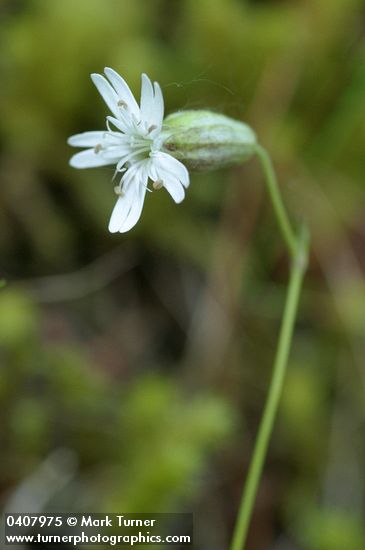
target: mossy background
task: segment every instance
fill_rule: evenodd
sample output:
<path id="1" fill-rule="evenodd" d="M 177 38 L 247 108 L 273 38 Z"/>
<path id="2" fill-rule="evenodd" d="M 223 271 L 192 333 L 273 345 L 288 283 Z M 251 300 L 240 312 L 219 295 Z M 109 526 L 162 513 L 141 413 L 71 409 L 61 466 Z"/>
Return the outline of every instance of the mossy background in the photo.
<path id="1" fill-rule="evenodd" d="M 261 170 L 255 159 L 236 169 L 192 176 L 185 202 L 176 206 L 163 191 L 148 195 L 140 223 L 126 235 L 109 235 L 106 226 L 115 200 L 111 168 L 76 171 L 67 164 L 72 151 L 65 142 L 69 134 L 102 128 L 106 109 L 88 75 L 110 65 L 122 74 L 138 97 L 141 71 L 162 84 L 167 114 L 181 108 L 209 108 L 251 124 L 273 157 L 286 203 L 296 220 L 309 220 L 313 246 L 283 397 L 259 493 L 247 550 L 364 550 L 365 285 L 364 110 L 365 82 L 364 3 L 359 0 L 61 0 L 3 0 L 0 5 L 1 28 L 0 43 L 0 222 L 1 276 L 8 282 L 0 291 L 0 439 L 0 496 L 3 509 L 35 511 L 47 510 L 127 512 L 194 511 L 196 549 L 227 549 L 268 385 L 288 274 L 287 256 L 264 189 Z"/>

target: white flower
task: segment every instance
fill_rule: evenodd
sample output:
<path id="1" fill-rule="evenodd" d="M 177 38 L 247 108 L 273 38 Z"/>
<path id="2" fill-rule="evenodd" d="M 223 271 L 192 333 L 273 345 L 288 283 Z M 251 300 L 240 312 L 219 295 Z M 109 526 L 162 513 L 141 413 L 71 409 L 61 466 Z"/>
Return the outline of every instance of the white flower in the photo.
<path id="1" fill-rule="evenodd" d="M 131 229 L 140 218 L 149 179 L 152 180 L 154 189 L 165 187 L 176 203 L 182 202 L 185 195 L 184 187 L 189 186 L 189 175 L 185 166 L 166 152 L 161 151 L 162 142 L 161 133 L 164 114 L 163 98 L 160 86 L 156 81 L 153 85 L 146 75 L 142 73 L 141 101 L 139 106 L 124 79 L 110 68 L 105 68 L 105 74 L 108 80 L 99 74 L 92 74 L 91 78 L 113 115 L 107 117 L 106 125 L 107 129 L 103 131 L 92 131 L 71 136 L 67 142 L 72 146 L 87 148 L 83 151 L 76 154 L 69 160 L 72 167 L 79 168 L 88 168 L 116 164 L 115 174 L 122 173 L 120 183 L 115 189 L 118 199 L 111 216 L 109 227 L 110 232 L 125 232 Z"/>

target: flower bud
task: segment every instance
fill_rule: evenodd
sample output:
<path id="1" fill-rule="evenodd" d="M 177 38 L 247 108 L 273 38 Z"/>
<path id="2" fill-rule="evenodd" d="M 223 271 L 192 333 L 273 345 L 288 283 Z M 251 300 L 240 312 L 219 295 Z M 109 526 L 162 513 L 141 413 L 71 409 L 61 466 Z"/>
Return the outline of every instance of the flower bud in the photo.
<path id="1" fill-rule="evenodd" d="M 162 150 L 184 163 L 187 168 L 194 170 L 213 170 L 242 163 L 252 156 L 255 152 L 256 140 L 255 134 L 249 126 L 241 122 L 236 121 L 226 116 L 205 110 L 188 110 L 174 113 L 165 118 L 163 126 L 162 139 Z"/>

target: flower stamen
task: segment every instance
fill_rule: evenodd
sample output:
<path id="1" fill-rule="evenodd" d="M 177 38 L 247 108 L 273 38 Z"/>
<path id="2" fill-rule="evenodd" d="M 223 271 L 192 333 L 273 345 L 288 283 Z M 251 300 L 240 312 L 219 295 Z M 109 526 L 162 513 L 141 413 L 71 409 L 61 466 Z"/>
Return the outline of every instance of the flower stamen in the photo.
<path id="1" fill-rule="evenodd" d="M 153 188 L 156 190 L 158 190 L 162 188 L 163 186 L 163 181 L 160 179 L 153 181 Z"/>

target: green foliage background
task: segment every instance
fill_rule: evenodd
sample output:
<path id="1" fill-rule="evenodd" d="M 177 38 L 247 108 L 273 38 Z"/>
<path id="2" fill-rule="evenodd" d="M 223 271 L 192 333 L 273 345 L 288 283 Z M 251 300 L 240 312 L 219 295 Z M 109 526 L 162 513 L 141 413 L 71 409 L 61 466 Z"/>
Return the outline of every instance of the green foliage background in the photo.
<path id="1" fill-rule="evenodd" d="M 365 77 L 364 6 L 360 0 L 102 0 L 11 0 L 1 2 L 0 69 L 0 225 L 1 275 L 8 283 L 0 290 L 0 439 L 0 493 L 4 509 L 20 510 L 26 501 L 33 511 L 47 509 L 110 511 L 194 511 L 196 548 L 227 548 L 268 384 L 288 272 L 285 250 L 263 189 L 262 174 L 255 160 L 237 169 L 193 176 L 184 204 L 175 205 L 163 191 L 149 194 L 139 226 L 126 235 L 109 235 L 106 225 L 115 199 L 110 168 L 76 171 L 67 166 L 72 152 L 65 142 L 70 134 L 103 127 L 106 108 L 88 77 L 109 65 L 122 74 L 138 97 L 141 71 L 162 84 L 167 114 L 181 108 L 209 108 L 248 122 L 271 153 L 278 172 L 285 201 L 297 220 L 307 219 L 311 228 L 313 248 L 283 399 L 262 482 L 248 548 L 256 550 L 361 550 L 365 549 L 364 512 L 365 317 L 364 116 Z"/>

